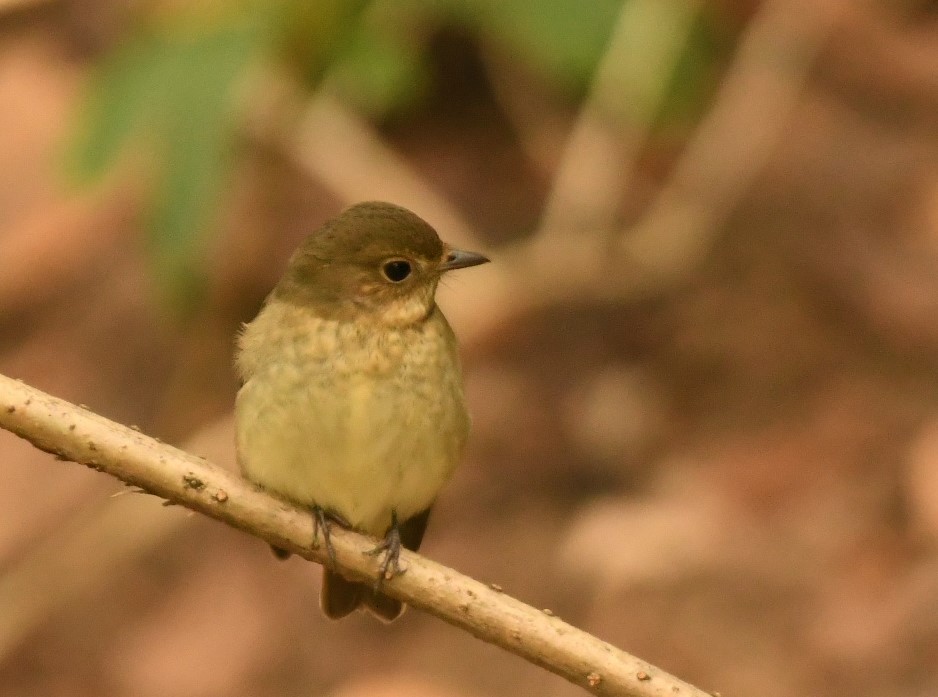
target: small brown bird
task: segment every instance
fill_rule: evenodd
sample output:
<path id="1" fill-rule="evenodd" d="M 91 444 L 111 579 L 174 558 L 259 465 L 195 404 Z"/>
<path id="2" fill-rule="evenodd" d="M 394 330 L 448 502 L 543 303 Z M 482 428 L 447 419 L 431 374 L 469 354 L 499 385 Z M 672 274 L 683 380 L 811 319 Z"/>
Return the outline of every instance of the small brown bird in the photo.
<path id="1" fill-rule="evenodd" d="M 385 202 L 356 204 L 309 236 L 293 255 L 285 273 L 256 318 L 243 328 L 236 363 L 243 383 L 236 400 L 237 456 L 243 474 L 255 483 L 315 512 L 329 549 L 327 517 L 359 531 L 385 539 L 374 551 L 384 554 L 381 577 L 396 572 L 400 545 L 415 551 L 421 543 L 432 504 L 460 458 L 469 430 L 456 338 L 434 299 L 442 273 L 487 262 L 480 254 L 453 249 L 442 243 L 433 228 L 408 210 Z M 320 603 L 326 616 L 339 619 L 362 605 L 388 622 L 400 615 L 404 604 L 381 593 L 379 587 L 350 581 L 325 566 Z"/>

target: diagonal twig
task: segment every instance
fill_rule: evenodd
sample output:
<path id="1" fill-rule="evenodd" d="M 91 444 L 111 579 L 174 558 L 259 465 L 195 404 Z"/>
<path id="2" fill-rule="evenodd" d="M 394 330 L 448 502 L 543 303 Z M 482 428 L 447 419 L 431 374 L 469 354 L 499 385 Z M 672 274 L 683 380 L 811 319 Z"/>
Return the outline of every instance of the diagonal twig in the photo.
<path id="1" fill-rule="evenodd" d="M 0 374 L 0 426 L 64 460 L 75 461 L 116 477 L 127 483 L 224 522 L 310 560 L 322 563 L 327 555 L 323 547 L 311 548 L 312 517 L 305 511 L 265 493 L 235 475 L 207 461 Z M 405 550 L 402 557 L 408 571 L 385 583 L 384 591 L 461 629 L 543 667 L 597 695 L 621 697 L 709 697 L 704 692 L 595 637 L 492 588 L 426 558 Z M 335 529 L 332 539 L 339 567 L 352 579 L 374 582 L 379 567 L 368 553 L 375 541 L 356 533 Z"/>

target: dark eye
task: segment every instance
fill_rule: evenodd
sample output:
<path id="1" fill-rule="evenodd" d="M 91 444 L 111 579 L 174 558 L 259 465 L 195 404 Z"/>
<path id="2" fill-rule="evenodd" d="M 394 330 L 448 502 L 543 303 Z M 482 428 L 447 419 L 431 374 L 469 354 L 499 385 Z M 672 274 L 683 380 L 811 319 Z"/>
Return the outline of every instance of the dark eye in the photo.
<path id="1" fill-rule="evenodd" d="M 398 283 L 403 281 L 411 275 L 412 269 L 411 263 L 405 260 L 394 260 L 385 263 L 382 267 L 382 271 L 385 277 L 391 282 Z"/>

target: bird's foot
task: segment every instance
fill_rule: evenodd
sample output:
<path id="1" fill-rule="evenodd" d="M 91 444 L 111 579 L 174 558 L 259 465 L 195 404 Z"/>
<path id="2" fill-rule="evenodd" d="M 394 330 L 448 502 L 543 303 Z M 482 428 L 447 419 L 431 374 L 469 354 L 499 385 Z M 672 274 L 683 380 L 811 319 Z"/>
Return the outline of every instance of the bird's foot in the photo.
<path id="1" fill-rule="evenodd" d="M 322 534 L 323 542 L 328 556 L 330 569 L 334 571 L 337 567 L 335 550 L 331 540 L 330 522 L 336 523 L 343 527 L 351 527 L 341 516 L 327 511 L 319 506 L 314 506 L 312 510 L 314 527 L 313 536 L 313 548 L 318 550 L 320 531 Z"/>
<path id="2" fill-rule="evenodd" d="M 379 568 L 380 572 L 375 582 L 374 591 L 379 593 L 382 583 L 386 580 L 390 580 L 396 576 L 402 574 L 407 570 L 400 566 L 400 555 L 402 544 L 396 511 L 392 511 L 392 524 L 386 533 L 383 541 L 374 548 L 366 553 L 371 556 L 383 555 Z"/>

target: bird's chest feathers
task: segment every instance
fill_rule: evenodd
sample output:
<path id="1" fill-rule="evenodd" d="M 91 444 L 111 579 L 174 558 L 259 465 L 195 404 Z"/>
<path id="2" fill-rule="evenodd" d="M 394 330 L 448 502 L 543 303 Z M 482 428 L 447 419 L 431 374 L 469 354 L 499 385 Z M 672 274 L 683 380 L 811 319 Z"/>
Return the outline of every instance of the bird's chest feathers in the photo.
<path id="1" fill-rule="evenodd" d="M 457 462 L 468 428 L 458 365 L 449 329 L 441 315 L 415 327 L 376 329 L 367 325 L 301 317 L 264 317 L 262 313 L 241 337 L 243 369 L 250 369 L 250 377 L 238 396 L 239 452 L 242 468 L 250 478 L 301 503 L 315 503 L 334 509 L 363 529 L 380 527 L 392 508 L 412 515 L 428 505 Z M 254 323 L 281 320 L 265 328 Z"/>

